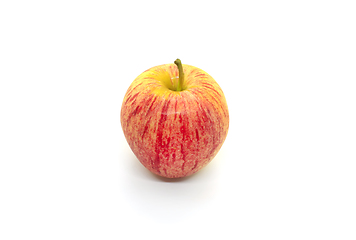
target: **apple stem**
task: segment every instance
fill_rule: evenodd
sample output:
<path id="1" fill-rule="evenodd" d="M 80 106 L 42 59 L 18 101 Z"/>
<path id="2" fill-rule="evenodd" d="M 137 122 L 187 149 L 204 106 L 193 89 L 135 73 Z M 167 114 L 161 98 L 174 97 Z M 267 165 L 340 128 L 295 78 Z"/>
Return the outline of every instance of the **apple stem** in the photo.
<path id="1" fill-rule="evenodd" d="M 173 62 L 177 65 L 179 72 L 179 79 L 177 87 L 177 91 L 181 91 L 183 87 L 184 78 L 184 74 L 182 64 L 180 59 L 177 59 Z"/>

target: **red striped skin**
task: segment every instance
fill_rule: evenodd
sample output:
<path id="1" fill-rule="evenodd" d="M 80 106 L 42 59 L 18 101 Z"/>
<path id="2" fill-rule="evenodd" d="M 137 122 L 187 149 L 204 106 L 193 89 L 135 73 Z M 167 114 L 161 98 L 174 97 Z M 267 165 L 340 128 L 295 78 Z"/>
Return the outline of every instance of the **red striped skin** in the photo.
<path id="1" fill-rule="evenodd" d="M 121 110 L 121 123 L 124 134 L 131 149 L 142 164 L 150 171 L 158 175 L 169 178 L 178 178 L 188 176 L 200 170 L 212 160 L 221 147 L 227 135 L 229 124 L 229 114 L 225 98 L 221 89 L 214 79 L 205 72 L 192 66 L 183 65 L 185 77 L 184 90 L 179 92 L 173 91 L 167 88 L 162 81 L 163 78 L 168 79 L 173 84 L 177 80 L 178 70 L 174 64 L 166 64 L 149 69 L 136 78 L 129 88 L 124 98 Z"/>

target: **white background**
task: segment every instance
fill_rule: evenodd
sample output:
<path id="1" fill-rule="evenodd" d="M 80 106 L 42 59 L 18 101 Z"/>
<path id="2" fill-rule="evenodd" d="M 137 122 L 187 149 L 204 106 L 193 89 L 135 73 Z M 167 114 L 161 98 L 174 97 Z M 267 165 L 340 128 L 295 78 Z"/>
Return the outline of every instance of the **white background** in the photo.
<path id="1" fill-rule="evenodd" d="M 356 1 L 182 1 L 4 1 L 0 5 L 0 240 L 19 239 L 105 239 L 291 239 L 356 239 Z M 179 180 L 164 180 L 153 175 L 140 164 L 131 151 L 122 132 L 119 113 L 124 95 L 131 82 L 144 70 L 157 65 L 173 62 L 176 58 L 207 71 L 220 85 L 226 96 L 230 113 L 230 128 L 227 139 L 218 155 L 206 168 L 191 177 Z"/>

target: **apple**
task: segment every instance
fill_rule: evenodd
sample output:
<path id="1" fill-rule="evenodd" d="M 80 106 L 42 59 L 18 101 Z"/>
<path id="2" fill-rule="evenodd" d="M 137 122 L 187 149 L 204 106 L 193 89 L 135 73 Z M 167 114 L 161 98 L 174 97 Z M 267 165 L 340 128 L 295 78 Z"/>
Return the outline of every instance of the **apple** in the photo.
<path id="1" fill-rule="evenodd" d="M 229 126 L 229 114 L 226 100 L 223 91 L 214 79 L 204 71 L 196 67 L 183 64 L 178 58 L 174 63 L 161 65 L 148 69 L 137 77 L 129 87 L 123 100 L 120 119 L 122 128 L 126 139 L 133 152 L 141 163 L 151 172 L 166 178 L 176 178 L 185 177 L 197 172 L 209 163 L 217 154 L 226 138 Z"/>

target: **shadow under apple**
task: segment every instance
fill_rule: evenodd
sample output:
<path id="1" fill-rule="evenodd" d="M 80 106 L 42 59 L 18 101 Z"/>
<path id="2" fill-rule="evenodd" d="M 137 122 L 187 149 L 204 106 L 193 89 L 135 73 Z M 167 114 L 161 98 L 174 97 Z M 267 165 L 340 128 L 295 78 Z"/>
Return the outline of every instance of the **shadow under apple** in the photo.
<path id="1" fill-rule="evenodd" d="M 219 161 L 218 155 L 213 161 L 200 171 L 188 177 L 173 179 L 162 177 L 152 173 L 143 166 L 135 156 L 131 153 L 126 155 L 127 167 L 128 172 L 125 184 L 125 195 L 130 206 L 141 215 L 143 215 L 149 219 L 162 223 L 179 221 L 189 216 L 213 200 L 217 194 L 217 184 L 216 184 L 218 173 L 217 165 Z"/>

